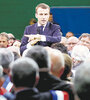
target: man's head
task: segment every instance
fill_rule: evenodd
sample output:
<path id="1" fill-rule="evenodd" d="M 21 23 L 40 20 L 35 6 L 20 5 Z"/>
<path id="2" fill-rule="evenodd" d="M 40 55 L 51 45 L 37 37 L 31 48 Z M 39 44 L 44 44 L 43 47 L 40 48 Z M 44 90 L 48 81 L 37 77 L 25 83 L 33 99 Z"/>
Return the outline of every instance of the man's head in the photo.
<path id="1" fill-rule="evenodd" d="M 15 41 L 15 38 L 13 34 L 11 33 L 9 33 L 7 34 L 9 38 L 8 43 L 9 46 L 12 46 Z"/>
<path id="2" fill-rule="evenodd" d="M 74 47 L 71 54 L 72 59 L 73 63 L 74 67 L 75 66 L 85 61 L 87 57 L 90 53 L 89 49 L 85 46 L 81 45 L 78 45 L 74 46 Z"/>
<path id="3" fill-rule="evenodd" d="M 66 34 L 66 38 L 69 38 L 75 35 L 74 34 L 73 32 L 67 32 Z"/>
<path id="4" fill-rule="evenodd" d="M 7 74 L 8 74 L 9 68 L 9 64 L 14 61 L 14 56 L 13 52 L 12 52 L 6 48 L 0 48 L 0 66 L 1 64 L 4 70 L 3 71 Z"/>
<path id="5" fill-rule="evenodd" d="M 77 37 L 71 36 L 73 37 L 68 38 L 67 43 L 67 47 L 68 51 L 71 51 L 75 45 L 79 42 L 79 39 Z"/>
<path id="6" fill-rule="evenodd" d="M 53 49 L 49 47 L 45 47 L 45 48 L 48 52 L 50 56 L 51 60 L 51 74 L 59 78 L 60 78 L 60 77 L 62 74 L 64 70 L 64 58 L 62 53 L 60 53 L 62 52 L 56 49 Z"/>
<path id="7" fill-rule="evenodd" d="M 8 38 L 9 40 L 7 33 L 1 33 L 0 36 L 0 48 L 7 48 L 8 44 Z"/>
<path id="8" fill-rule="evenodd" d="M 90 100 L 90 60 L 88 61 L 87 61 L 80 65 L 78 69 L 77 68 L 74 80 L 74 89 L 76 93 L 80 99 L 81 100 Z"/>
<path id="9" fill-rule="evenodd" d="M 36 45 L 38 46 L 33 46 L 32 48 L 27 50 L 25 55 L 23 56 L 28 57 L 33 59 L 38 63 L 40 70 L 46 71 L 49 71 L 51 64 L 50 63 L 50 59 L 48 53 L 44 47 L 40 46 Z"/>
<path id="10" fill-rule="evenodd" d="M 67 78 L 71 76 L 72 63 L 72 58 L 67 54 L 63 53 L 65 64 L 65 68 L 63 73 L 61 77 L 62 81 L 63 80 L 69 79 Z"/>
<path id="11" fill-rule="evenodd" d="M 39 3 L 41 4 L 37 5 L 36 10 L 36 14 L 35 15 L 38 20 L 38 22 L 40 25 L 44 25 L 47 24 L 49 18 L 50 12 L 50 8 L 47 4 L 43 3 Z"/>
<path id="12" fill-rule="evenodd" d="M 11 74 L 11 78 L 16 88 L 21 87 L 34 87 L 32 86 L 36 85 L 36 81 L 38 77 L 39 79 L 38 67 L 37 63 L 32 59 L 31 58 L 23 57 L 24 58 L 20 58 L 10 64 Z"/>
<path id="13" fill-rule="evenodd" d="M 85 45 L 84 46 L 88 47 L 89 51 L 90 49 L 90 34 L 86 33 L 83 33 L 79 38 L 81 45 Z"/>
<path id="14" fill-rule="evenodd" d="M 51 49 L 52 48 L 59 50 L 63 53 L 69 54 L 68 53 L 68 51 L 66 46 L 59 42 L 58 43 L 54 43 L 51 45 Z"/>

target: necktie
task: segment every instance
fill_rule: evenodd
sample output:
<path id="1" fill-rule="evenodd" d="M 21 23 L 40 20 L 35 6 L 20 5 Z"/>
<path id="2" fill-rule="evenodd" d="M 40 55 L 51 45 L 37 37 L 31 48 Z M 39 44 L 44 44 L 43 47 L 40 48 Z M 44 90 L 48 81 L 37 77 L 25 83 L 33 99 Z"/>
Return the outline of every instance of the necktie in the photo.
<path id="1" fill-rule="evenodd" d="M 40 26 L 40 34 L 43 34 L 43 26 Z"/>

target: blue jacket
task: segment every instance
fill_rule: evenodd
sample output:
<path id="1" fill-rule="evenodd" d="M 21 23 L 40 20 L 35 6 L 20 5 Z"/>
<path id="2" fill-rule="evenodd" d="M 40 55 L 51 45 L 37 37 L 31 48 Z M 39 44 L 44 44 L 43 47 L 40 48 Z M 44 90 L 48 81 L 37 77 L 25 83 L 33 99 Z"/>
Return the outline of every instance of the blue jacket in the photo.
<path id="1" fill-rule="evenodd" d="M 51 46 L 52 43 L 60 42 L 61 38 L 61 29 L 59 25 L 48 22 L 42 34 L 43 35 L 47 36 L 46 37 L 46 41 L 45 42 L 41 41 L 36 44 L 37 45 L 47 46 Z M 36 22 L 35 24 L 27 26 L 26 27 L 24 33 L 24 35 L 29 35 L 33 34 L 33 35 L 37 34 L 41 34 L 38 32 L 38 27 Z M 20 51 L 22 55 L 23 52 L 26 48 L 28 41 L 28 37 L 23 36 L 21 42 Z"/>

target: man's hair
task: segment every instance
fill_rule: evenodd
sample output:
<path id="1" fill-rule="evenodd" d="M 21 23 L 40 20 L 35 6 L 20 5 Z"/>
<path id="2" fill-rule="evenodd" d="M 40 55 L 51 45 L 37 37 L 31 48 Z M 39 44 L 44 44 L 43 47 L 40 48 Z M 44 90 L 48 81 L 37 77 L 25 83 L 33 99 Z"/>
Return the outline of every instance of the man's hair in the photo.
<path id="1" fill-rule="evenodd" d="M 36 62 L 32 59 L 31 58 L 23 57 L 24 58 L 20 58 L 16 60 L 10 64 L 11 74 L 11 78 L 13 82 L 16 87 L 33 87 L 35 85 L 36 79 L 36 77 L 37 73 L 39 76 L 38 71 L 38 66 Z"/>
<path id="2" fill-rule="evenodd" d="M 43 3 L 41 3 L 37 5 L 35 11 L 36 9 L 36 13 L 37 13 L 37 9 L 40 8 L 45 9 L 49 9 L 50 12 L 50 8 L 47 4 Z"/>
<path id="3" fill-rule="evenodd" d="M 78 61 L 85 61 L 85 58 L 86 60 L 88 53 L 89 55 L 89 50 L 86 46 L 80 45 L 75 45 L 72 51 L 71 56 L 73 58 Z"/>
<path id="4" fill-rule="evenodd" d="M 57 49 L 63 53 L 69 54 L 68 53 L 68 51 L 66 46 L 59 42 L 57 43 L 53 43 L 51 46 L 51 48 Z"/>
<path id="5" fill-rule="evenodd" d="M 88 37 L 90 41 L 90 34 L 88 33 L 83 33 L 79 38 L 80 41 L 82 39 L 80 38 L 87 37 Z"/>
<path id="6" fill-rule="evenodd" d="M 0 37 L 6 37 L 7 39 L 8 41 L 9 39 L 9 38 L 7 34 L 8 33 L 2 32 L 0 35 Z"/>
<path id="7" fill-rule="evenodd" d="M 1 64 L 3 68 L 9 68 L 9 64 L 13 61 L 14 61 L 14 56 L 13 52 L 12 52 L 6 48 L 0 48 L 0 66 Z"/>
<path id="8" fill-rule="evenodd" d="M 72 58 L 67 54 L 63 53 L 65 64 L 65 68 L 63 73 L 60 78 L 63 80 L 66 80 L 67 79 L 67 75 L 71 72 L 72 66 Z"/>
<path id="9" fill-rule="evenodd" d="M 33 59 L 38 63 L 40 69 L 41 68 L 50 68 L 51 64 L 50 66 L 50 59 L 48 53 L 44 47 L 42 46 L 40 46 L 36 45 L 38 46 L 33 46 L 31 49 L 27 50 L 26 54 L 25 55 L 25 56 Z"/>
<path id="10" fill-rule="evenodd" d="M 78 67 L 78 69 L 76 71 L 74 81 L 74 89 L 76 93 L 80 99 L 81 100 L 90 100 L 90 61 L 87 62 L 87 61 L 83 63 Z"/>

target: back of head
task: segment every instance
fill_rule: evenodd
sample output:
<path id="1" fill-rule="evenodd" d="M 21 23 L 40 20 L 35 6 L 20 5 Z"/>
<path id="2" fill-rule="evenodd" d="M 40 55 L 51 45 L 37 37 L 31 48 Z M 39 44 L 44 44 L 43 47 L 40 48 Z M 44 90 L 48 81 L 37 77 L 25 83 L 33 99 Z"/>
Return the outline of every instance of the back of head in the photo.
<path id="1" fill-rule="evenodd" d="M 1 64 L 3 68 L 8 68 L 10 63 L 14 61 L 14 57 L 13 52 L 12 52 L 6 48 L 0 48 L 0 66 Z"/>
<path id="2" fill-rule="evenodd" d="M 87 61 L 82 64 L 80 66 L 76 71 L 75 77 L 74 80 L 74 89 L 78 96 L 79 96 L 80 100 L 90 100 L 90 61 Z"/>
<path id="3" fill-rule="evenodd" d="M 65 64 L 64 72 L 63 73 L 61 77 L 61 79 L 65 80 L 69 77 L 70 77 L 72 66 L 72 58 L 67 54 L 63 53 Z"/>
<path id="4" fill-rule="evenodd" d="M 78 43 L 79 39 L 77 37 L 73 36 L 67 39 L 67 43 L 72 41 L 76 43 Z"/>
<path id="5" fill-rule="evenodd" d="M 80 38 L 87 37 L 90 39 L 90 34 L 88 33 L 82 33 L 82 34 L 79 38 L 80 41 L 82 39 Z"/>
<path id="6" fill-rule="evenodd" d="M 51 48 L 57 49 L 61 51 L 63 53 L 69 54 L 68 53 L 67 47 L 63 44 L 59 42 L 60 43 L 53 43 L 51 46 Z"/>
<path id="7" fill-rule="evenodd" d="M 75 59 L 76 60 L 80 61 L 84 61 L 87 57 L 88 54 L 90 53 L 88 48 L 85 46 L 81 45 L 78 45 L 74 46 L 74 47 L 72 51 L 71 57 Z"/>
<path id="8" fill-rule="evenodd" d="M 18 87 L 33 87 L 35 85 L 36 79 L 36 75 L 40 75 L 38 73 L 38 66 L 36 62 L 32 59 L 31 58 L 23 57 L 25 58 L 20 58 L 16 60 L 12 63 L 10 64 L 11 74 L 12 80 L 15 86 Z"/>
<path id="9" fill-rule="evenodd" d="M 6 34 L 8 35 L 9 39 L 14 39 L 15 41 L 15 38 L 13 34 L 11 33 Z"/>
<path id="10" fill-rule="evenodd" d="M 39 66 L 39 68 L 48 68 L 46 69 L 50 68 L 50 59 L 48 53 L 45 49 L 44 47 L 40 46 L 36 45 L 38 46 L 33 46 L 32 48 L 27 50 L 26 54 L 24 56 L 34 59 L 38 64 Z"/>
<path id="11" fill-rule="evenodd" d="M 47 47 L 46 49 L 50 55 L 51 61 L 51 73 L 56 76 L 60 78 L 60 77 L 62 73 L 61 72 L 63 68 L 64 70 L 64 58 L 62 52 L 56 49 L 54 49 Z"/>

